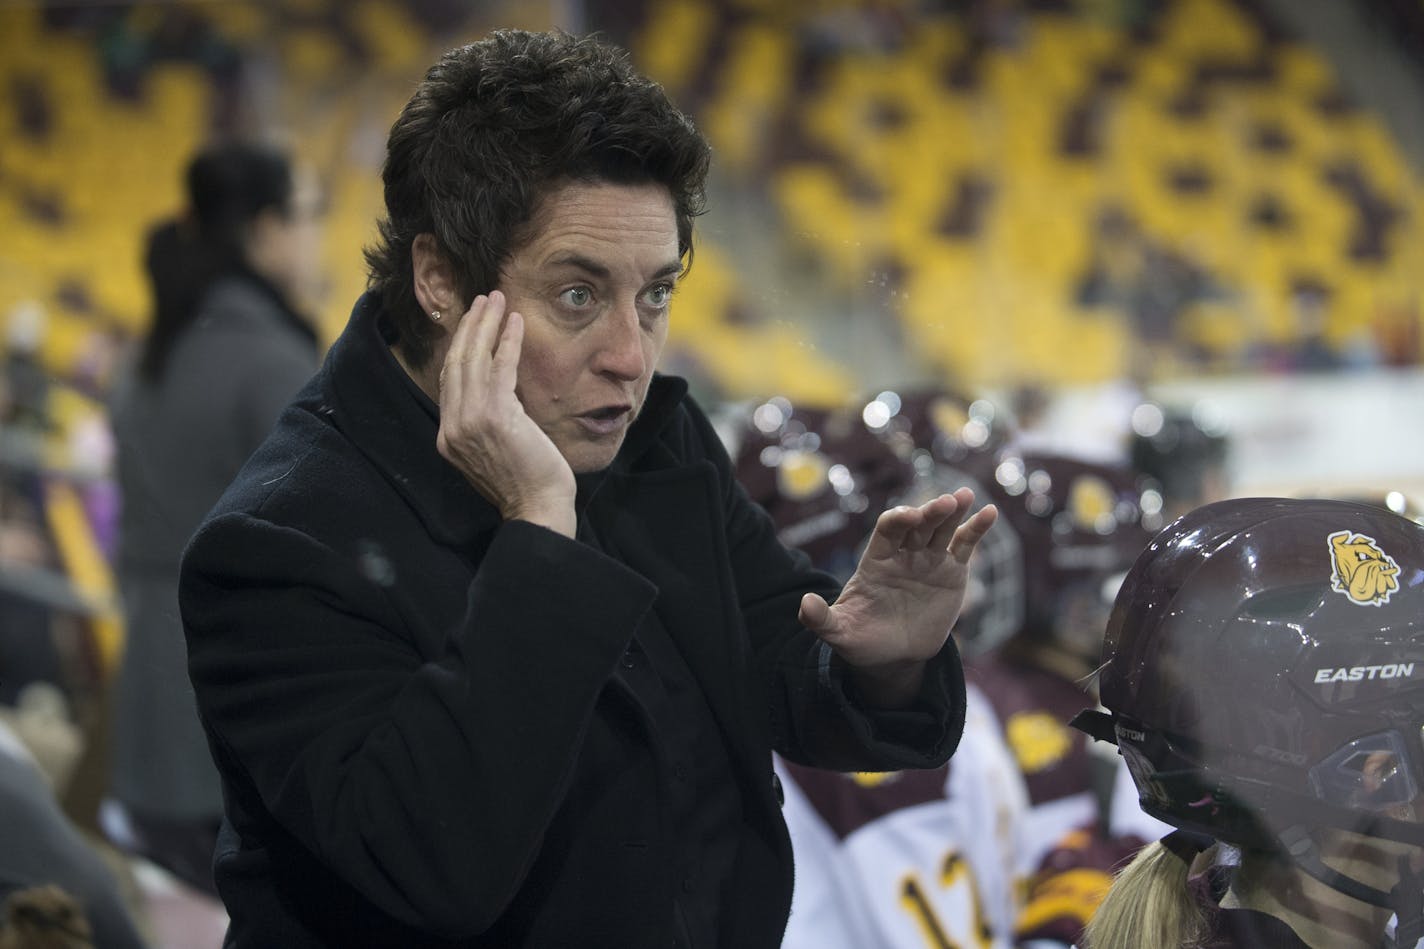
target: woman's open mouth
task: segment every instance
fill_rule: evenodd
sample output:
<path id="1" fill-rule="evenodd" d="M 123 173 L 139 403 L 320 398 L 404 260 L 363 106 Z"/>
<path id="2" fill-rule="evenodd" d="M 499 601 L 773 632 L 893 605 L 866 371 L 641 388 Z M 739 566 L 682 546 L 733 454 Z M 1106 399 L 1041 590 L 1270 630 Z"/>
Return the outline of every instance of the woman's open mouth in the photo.
<path id="1" fill-rule="evenodd" d="M 631 414 L 629 406 L 622 405 L 604 407 L 584 413 L 575 417 L 586 430 L 595 435 L 608 435 L 620 431 L 627 423 Z"/>

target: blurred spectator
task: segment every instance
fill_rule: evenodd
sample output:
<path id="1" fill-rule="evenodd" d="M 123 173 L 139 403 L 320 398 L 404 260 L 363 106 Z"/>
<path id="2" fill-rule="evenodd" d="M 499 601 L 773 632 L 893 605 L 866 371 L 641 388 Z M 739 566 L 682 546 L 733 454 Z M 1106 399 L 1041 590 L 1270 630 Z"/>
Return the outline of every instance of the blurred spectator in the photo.
<path id="1" fill-rule="evenodd" d="M 112 794 L 125 810 L 135 839 L 123 842 L 187 882 L 214 893 L 210 866 L 222 809 L 219 782 L 195 711 L 176 596 L 180 556 L 189 536 L 317 364 L 316 332 L 293 302 L 304 278 L 312 214 L 310 198 L 297 185 L 289 158 L 276 150 L 247 144 L 229 144 L 203 151 L 188 166 L 188 216 L 156 226 L 149 236 L 146 261 L 154 298 L 154 319 L 135 364 L 116 387 L 113 412 L 123 504 L 118 564 L 126 615 L 127 642 L 115 698 Z"/>
<path id="2" fill-rule="evenodd" d="M 1211 273 L 1181 250 L 1152 239 L 1133 216 L 1119 207 L 1106 207 L 1096 221 L 1091 258 L 1078 281 L 1076 300 L 1081 307 L 1115 307 L 1127 315 L 1134 330 L 1134 339 L 1145 351 L 1136 357 L 1151 367 L 1162 363 L 1179 347 L 1182 355 L 1189 355 L 1182 341 L 1181 323 L 1183 315 L 1193 303 L 1228 299 L 1232 292 L 1217 283 Z"/>
<path id="3" fill-rule="evenodd" d="M 97 852 L 63 814 L 47 781 L 20 741 L 0 723 L 0 856 L 0 897 L 4 902 L 3 918 L 0 922 L 0 949 L 28 949 L 42 947 L 73 949 L 93 945 L 108 949 L 136 949 L 145 945 L 122 897 L 120 884 Z"/>
<path id="4" fill-rule="evenodd" d="M 1297 337 L 1294 347 L 1293 368 L 1308 371 L 1320 371 L 1341 368 L 1344 364 L 1344 358 L 1331 344 L 1328 338 L 1330 290 L 1312 281 L 1295 287 L 1290 297 L 1297 324 Z"/>
<path id="5" fill-rule="evenodd" d="M 1011 446 L 1018 451 L 1046 451 L 1051 450 L 1058 435 L 1053 432 L 1051 423 L 1053 395 L 1043 384 L 1035 382 L 1024 382 L 1015 387 L 1010 395 L 1009 406 L 1015 418 Z"/>
<path id="6" fill-rule="evenodd" d="M 35 595 L 42 583 L 51 589 L 67 588 L 54 568 L 54 553 L 42 523 L 40 511 L 19 477 L 8 472 L 0 483 L 0 619 L 4 632 L 0 639 L 0 704 L 15 706 L 22 690 L 32 683 L 64 683 L 63 663 L 53 634 L 54 615 L 47 597 Z"/>

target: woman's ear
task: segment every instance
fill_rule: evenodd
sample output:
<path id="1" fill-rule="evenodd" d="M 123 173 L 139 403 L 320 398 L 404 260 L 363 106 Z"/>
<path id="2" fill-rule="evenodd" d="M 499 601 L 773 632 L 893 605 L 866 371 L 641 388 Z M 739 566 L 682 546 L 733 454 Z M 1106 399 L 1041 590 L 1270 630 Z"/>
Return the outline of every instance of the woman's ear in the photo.
<path id="1" fill-rule="evenodd" d="M 453 271 L 432 233 L 421 233 L 414 238 L 411 249 L 414 289 L 418 302 L 427 314 L 436 313 L 458 315 L 458 310 L 463 310 L 456 289 Z"/>

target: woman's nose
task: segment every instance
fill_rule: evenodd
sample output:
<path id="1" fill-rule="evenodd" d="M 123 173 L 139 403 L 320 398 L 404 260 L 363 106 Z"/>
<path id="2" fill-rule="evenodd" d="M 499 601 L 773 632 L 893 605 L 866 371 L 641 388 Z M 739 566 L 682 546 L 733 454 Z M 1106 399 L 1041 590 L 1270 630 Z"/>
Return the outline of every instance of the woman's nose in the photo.
<path id="1" fill-rule="evenodd" d="M 647 369 L 647 354 L 644 343 L 644 333 L 635 304 L 627 304 L 604 315 L 605 324 L 599 346 L 595 368 L 599 371 L 630 381 L 641 378 Z"/>

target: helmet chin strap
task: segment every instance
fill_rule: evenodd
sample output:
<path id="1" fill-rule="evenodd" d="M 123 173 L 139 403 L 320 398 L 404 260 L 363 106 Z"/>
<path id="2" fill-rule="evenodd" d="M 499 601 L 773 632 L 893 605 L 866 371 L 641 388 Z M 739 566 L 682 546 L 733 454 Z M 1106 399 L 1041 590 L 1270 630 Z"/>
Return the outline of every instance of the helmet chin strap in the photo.
<path id="1" fill-rule="evenodd" d="M 1396 917 L 1396 929 L 1393 940 L 1386 939 L 1386 949 L 1412 949 L 1424 934 L 1424 874 L 1414 870 L 1408 857 L 1400 856 L 1398 865 L 1399 879 L 1391 891 L 1386 892 L 1344 875 L 1323 862 L 1316 843 L 1305 826 L 1296 823 L 1278 834 L 1285 851 L 1302 870 L 1325 885 L 1351 898 L 1392 911 Z"/>

